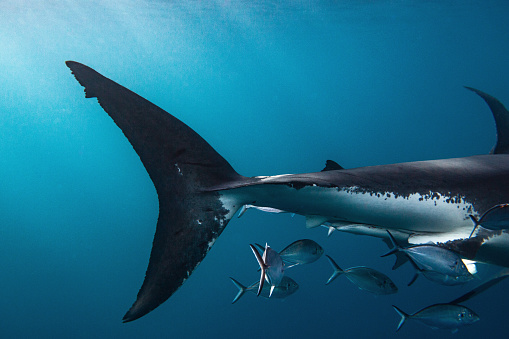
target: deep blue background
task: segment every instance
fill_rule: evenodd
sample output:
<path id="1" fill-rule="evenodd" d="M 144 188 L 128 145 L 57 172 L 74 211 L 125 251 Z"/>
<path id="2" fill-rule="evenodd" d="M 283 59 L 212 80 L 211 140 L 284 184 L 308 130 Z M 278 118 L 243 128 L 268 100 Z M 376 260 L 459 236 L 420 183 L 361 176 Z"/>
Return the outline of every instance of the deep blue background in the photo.
<path id="1" fill-rule="evenodd" d="M 156 310 L 138 321 L 122 325 L 121 318 L 131 305 L 143 281 L 157 218 L 157 197 L 152 184 L 134 150 L 94 98 L 86 100 L 81 88 L 63 62 L 72 59 L 86 64 L 167 110 L 196 130 L 242 174 L 247 176 L 320 171 L 328 158 L 348 167 L 463 156 L 488 153 L 495 141 L 495 128 L 490 112 L 481 99 L 461 86 L 472 86 L 492 94 L 509 106 L 509 3 L 505 1 L 153 1 L 131 0 L 105 1 L 46 1 L 39 3 L 20 1 L 0 2 L 0 333 L 4 338 L 131 338 L 206 337 L 210 338 L 363 337 L 450 337 L 450 332 L 432 330 L 412 321 L 394 334 L 399 319 L 391 303 L 411 313 L 432 303 L 449 301 L 475 286 L 476 282 L 461 288 L 440 287 L 420 278 L 412 288 L 405 287 L 413 273 L 409 266 L 391 272 L 393 258 L 379 258 L 388 248 L 378 239 L 335 233 L 328 239 L 324 228 L 305 230 L 303 218 L 248 211 L 244 217 L 232 221 L 201 265 L 177 293 Z M 260 241 L 279 249 L 300 238 L 314 238 L 343 268 L 365 264 L 389 274 L 401 289 L 397 295 L 375 297 L 358 289 L 342 276 L 329 286 L 323 285 L 332 271 L 324 258 L 309 267 L 294 268 L 290 275 L 301 285 L 298 293 L 284 301 L 267 300 L 248 294 L 233 306 L 231 302 L 237 291 L 227 277 L 232 276 L 247 284 L 257 279 L 256 262 L 247 244 Z M 488 333 L 502 336 L 507 334 L 508 281 L 465 303 L 481 315 L 482 321 L 459 332 L 460 337 L 477 338 Z M 490 271 L 480 266 L 481 278 Z"/>

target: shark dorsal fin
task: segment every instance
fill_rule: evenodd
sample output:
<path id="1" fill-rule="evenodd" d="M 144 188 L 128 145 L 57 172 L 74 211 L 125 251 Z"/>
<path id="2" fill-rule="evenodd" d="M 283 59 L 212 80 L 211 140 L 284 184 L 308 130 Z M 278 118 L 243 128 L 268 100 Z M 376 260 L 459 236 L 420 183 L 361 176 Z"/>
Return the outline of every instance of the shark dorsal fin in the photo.
<path id="1" fill-rule="evenodd" d="M 326 171 L 339 170 L 343 170 L 344 168 L 334 161 L 332 160 L 328 160 L 327 159 L 326 164 L 325 168 L 321 171 L 323 172 Z"/>
<path id="2" fill-rule="evenodd" d="M 509 154 L 509 112 L 499 100 L 488 94 L 476 89 L 469 87 L 464 87 L 479 95 L 488 105 L 491 110 L 495 120 L 496 126 L 497 136 L 497 140 L 495 145 L 489 154 Z"/>

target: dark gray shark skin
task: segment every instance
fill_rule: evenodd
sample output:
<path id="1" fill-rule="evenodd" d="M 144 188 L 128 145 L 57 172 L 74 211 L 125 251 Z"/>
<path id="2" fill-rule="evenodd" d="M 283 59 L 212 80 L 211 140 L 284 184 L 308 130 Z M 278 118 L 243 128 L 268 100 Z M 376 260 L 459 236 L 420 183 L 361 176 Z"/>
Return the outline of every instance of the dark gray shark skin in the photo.
<path id="1" fill-rule="evenodd" d="M 236 211 L 245 204 L 270 207 L 306 216 L 308 226 L 319 226 L 322 222 L 355 224 L 355 228 L 348 228 L 348 232 L 383 237 L 387 229 L 398 235 L 398 240 L 413 244 L 431 241 L 455 251 L 466 258 L 509 267 L 509 235 L 505 230 L 495 231 L 480 229 L 469 239 L 472 226 L 470 215 L 478 216 L 496 204 L 509 202 L 509 156 L 505 152 L 509 129 L 497 124 L 498 140 L 492 154 L 453 159 L 416 162 L 349 169 L 328 170 L 315 173 L 250 178 L 241 176 L 211 146 L 189 127 L 162 109 L 83 64 L 68 60 L 67 65 L 84 89 L 87 98 L 97 97 L 99 103 L 123 132 L 140 158 L 154 184 L 159 200 L 159 215 L 151 254 L 144 282 L 133 305 L 123 318 L 125 322 L 132 321 L 152 311 L 171 296 L 184 282 L 203 259 Z M 498 100 L 472 88 L 495 110 L 496 121 L 506 122 L 509 113 Z"/>

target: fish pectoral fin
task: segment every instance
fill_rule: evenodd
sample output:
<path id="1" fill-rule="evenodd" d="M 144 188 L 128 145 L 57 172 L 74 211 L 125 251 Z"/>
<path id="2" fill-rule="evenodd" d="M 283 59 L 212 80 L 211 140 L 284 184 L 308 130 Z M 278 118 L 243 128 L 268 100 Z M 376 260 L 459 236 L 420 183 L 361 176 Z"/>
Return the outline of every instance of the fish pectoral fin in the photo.
<path id="1" fill-rule="evenodd" d="M 271 285 L 269 296 L 269 298 L 270 298 L 275 288 L 275 285 Z"/>
<path id="2" fill-rule="evenodd" d="M 240 218 L 247 210 L 247 205 L 243 205 L 240 210 L 239 209 L 238 216 L 236 217 Z"/>

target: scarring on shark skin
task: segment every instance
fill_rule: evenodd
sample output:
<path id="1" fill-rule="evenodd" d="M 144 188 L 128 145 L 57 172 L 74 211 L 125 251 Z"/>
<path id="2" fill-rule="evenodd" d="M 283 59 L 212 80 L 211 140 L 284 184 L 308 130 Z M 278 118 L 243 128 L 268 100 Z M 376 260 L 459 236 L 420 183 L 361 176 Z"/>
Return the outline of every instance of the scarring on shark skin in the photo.
<path id="1" fill-rule="evenodd" d="M 268 207 L 305 216 L 307 228 L 329 223 L 338 230 L 387 239 L 388 229 L 401 244 L 419 244 L 431 242 L 456 252 L 466 259 L 509 267 L 509 233 L 505 230 L 489 230 L 481 227 L 469 238 L 473 225 L 470 216 L 478 217 L 495 205 L 509 202 L 509 113 L 497 99 L 476 89 L 469 88 L 484 99 L 492 111 L 497 127 L 497 142 L 490 154 L 450 159 L 404 163 L 348 169 L 326 168 L 323 172 L 262 177 L 245 177 L 237 173 L 228 162 L 194 131 L 169 113 L 83 64 L 67 60 L 67 65 L 84 89 L 87 98 L 97 97 L 99 103 L 123 132 L 140 158 L 155 186 L 159 201 L 159 215 L 146 276 L 135 302 L 123 318 L 124 322 L 132 321 L 149 313 L 170 297 L 184 282 L 206 255 L 233 215 L 244 205 Z"/>

